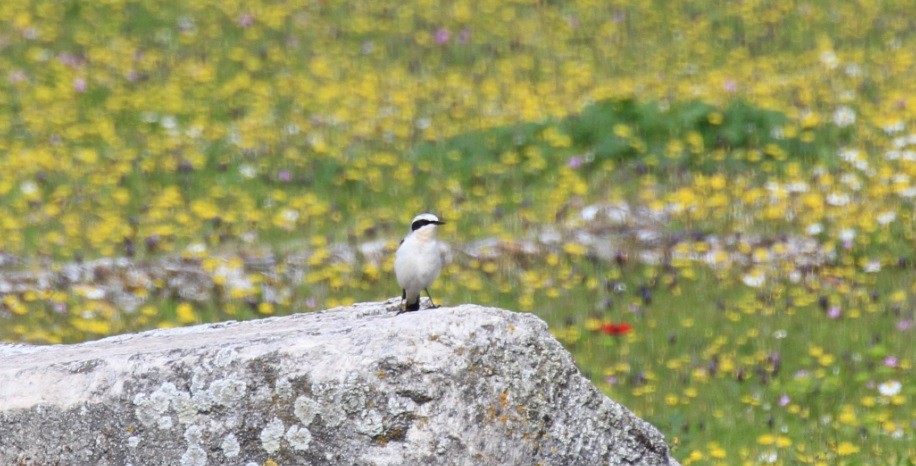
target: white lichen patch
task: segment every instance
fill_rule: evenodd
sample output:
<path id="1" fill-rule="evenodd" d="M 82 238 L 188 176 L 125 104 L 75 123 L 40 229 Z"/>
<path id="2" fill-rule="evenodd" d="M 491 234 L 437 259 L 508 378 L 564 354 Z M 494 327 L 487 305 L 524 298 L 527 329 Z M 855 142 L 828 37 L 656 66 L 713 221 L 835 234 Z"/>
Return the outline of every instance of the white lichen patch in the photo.
<path id="1" fill-rule="evenodd" d="M 298 396 L 294 403 L 294 413 L 303 425 L 307 426 L 311 424 L 320 410 L 320 405 L 309 397 L 305 396 Z"/>
<path id="2" fill-rule="evenodd" d="M 209 391 L 211 395 L 211 398 L 216 405 L 220 405 L 228 407 L 231 406 L 244 397 L 247 386 L 245 382 L 236 378 L 236 374 L 232 374 L 229 378 L 213 381 L 210 385 Z"/>
<path id="3" fill-rule="evenodd" d="M 283 422 L 277 418 L 273 418 L 265 427 L 261 432 L 260 437 L 263 448 L 270 454 L 276 453 L 280 448 L 280 442 L 284 435 L 285 428 Z"/>
<path id="4" fill-rule="evenodd" d="M 366 397 L 362 390 L 358 389 L 355 389 L 344 392 L 341 399 L 341 403 L 344 410 L 348 413 L 355 413 L 362 410 L 365 406 L 366 401 Z"/>
<path id="5" fill-rule="evenodd" d="M 175 408 L 178 413 L 180 423 L 191 422 L 187 419 L 190 415 L 183 404 L 189 396 L 186 392 L 179 391 L 172 382 L 164 382 L 154 392 L 148 395 L 141 393 L 136 394 L 133 401 L 137 408 L 134 412 L 141 424 L 148 428 L 154 426 L 164 430 L 172 429 L 172 417 L 168 415 L 169 407 Z"/>
<path id="6" fill-rule="evenodd" d="M 293 388 L 291 382 L 286 378 L 279 378 L 275 384 L 275 391 L 276 395 L 283 399 L 287 399 L 292 397 L 293 393 Z"/>
<path id="7" fill-rule="evenodd" d="M 187 392 L 179 392 L 177 396 L 172 401 L 172 407 L 175 411 L 178 417 L 178 422 L 182 424 L 188 424 L 194 422 L 198 413 L 198 412 L 190 396 Z"/>
<path id="8" fill-rule="evenodd" d="M 128 438 L 127 443 L 130 448 L 135 448 L 139 445 L 140 441 L 140 437 L 138 436 L 132 436 Z"/>
<path id="9" fill-rule="evenodd" d="M 392 415 L 396 415 L 404 413 L 413 413 L 418 409 L 418 404 L 411 399 L 399 396 L 393 396 L 388 399 L 386 411 Z"/>
<path id="10" fill-rule="evenodd" d="M 206 391 L 208 375 L 206 371 L 199 367 L 195 367 L 191 379 L 191 385 L 190 389 L 192 394 L 196 395 L 200 392 Z"/>
<path id="11" fill-rule="evenodd" d="M 202 433 L 200 428 L 196 425 L 190 425 L 185 431 L 184 435 L 184 439 L 190 444 L 200 444 L 202 437 Z"/>
<path id="12" fill-rule="evenodd" d="M 207 456 L 205 451 L 198 445 L 190 445 L 182 456 L 180 462 L 181 466 L 205 466 L 207 462 Z"/>
<path id="13" fill-rule="evenodd" d="M 384 431 L 383 422 L 383 415 L 374 409 L 365 412 L 363 416 L 356 422 L 355 429 L 362 434 L 373 437 L 379 435 Z"/>
<path id="14" fill-rule="evenodd" d="M 286 439 L 293 448 L 297 450 L 303 451 L 308 449 L 312 438 L 310 431 L 305 427 L 301 427 L 298 425 L 294 425 L 289 428 L 285 435 Z"/>
<path id="15" fill-rule="evenodd" d="M 331 427 L 337 427 L 343 424 L 347 420 L 347 415 L 337 402 L 331 402 L 320 406 L 320 411 L 319 413 L 327 426 Z"/>
<path id="16" fill-rule="evenodd" d="M 168 415 L 164 415 L 158 419 L 157 427 L 162 430 L 168 430 L 172 428 L 173 424 L 172 418 Z"/>
<path id="17" fill-rule="evenodd" d="M 162 428 L 167 428 L 171 426 L 171 420 L 169 417 L 168 427 L 162 427 L 166 421 L 163 421 L 163 415 L 168 411 L 171 402 L 178 393 L 178 391 L 174 384 L 165 381 L 157 390 L 148 396 L 144 393 L 139 393 L 134 397 L 133 402 L 136 406 L 135 413 L 139 421 L 146 427 L 151 427 L 158 424 Z"/>
<path id="18" fill-rule="evenodd" d="M 224 348 L 218 351 L 213 361 L 214 365 L 218 367 L 224 368 L 228 366 L 234 362 L 238 357 L 238 353 L 232 348 Z"/>
<path id="19" fill-rule="evenodd" d="M 233 458 L 238 456 L 240 452 L 240 446 L 238 440 L 234 434 L 230 433 L 225 437 L 220 446 L 223 451 L 224 455 L 228 458 Z"/>

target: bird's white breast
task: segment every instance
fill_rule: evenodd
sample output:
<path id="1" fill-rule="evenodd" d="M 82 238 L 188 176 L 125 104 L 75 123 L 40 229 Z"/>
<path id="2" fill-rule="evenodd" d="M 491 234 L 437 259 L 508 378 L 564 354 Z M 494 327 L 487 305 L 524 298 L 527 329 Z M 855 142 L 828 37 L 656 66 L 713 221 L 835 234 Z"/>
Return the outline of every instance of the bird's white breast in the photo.
<path id="1" fill-rule="evenodd" d="M 437 241 L 433 237 L 431 232 L 427 233 L 421 229 L 406 238 L 397 251 L 394 265 L 397 280 L 400 286 L 410 294 L 417 294 L 432 283 L 437 276 L 442 266 L 441 251 Z"/>

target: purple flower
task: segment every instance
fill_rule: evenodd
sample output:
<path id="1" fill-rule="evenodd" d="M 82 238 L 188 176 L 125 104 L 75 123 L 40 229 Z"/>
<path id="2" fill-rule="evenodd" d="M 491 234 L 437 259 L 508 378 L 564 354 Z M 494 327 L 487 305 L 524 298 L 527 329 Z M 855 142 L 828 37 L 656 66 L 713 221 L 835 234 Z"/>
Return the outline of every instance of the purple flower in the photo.
<path id="1" fill-rule="evenodd" d="M 779 399 L 778 404 L 781 408 L 787 405 L 791 402 L 791 398 L 786 394 L 783 394 Z"/>
<path id="2" fill-rule="evenodd" d="M 76 92 L 81 93 L 85 92 L 88 88 L 88 84 L 85 78 L 79 77 L 74 79 L 73 83 L 73 87 Z"/>
<path id="3" fill-rule="evenodd" d="M 435 40 L 439 45 L 443 45 L 449 42 L 451 38 L 451 32 L 446 28 L 441 28 L 436 31 L 435 36 Z"/>
<path id="4" fill-rule="evenodd" d="M 837 306 L 832 306 L 827 312 L 827 317 L 835 320 L 840 318 L 841 316 L 841 311 L 839 307 Z"/>
<path id="5" fill-rule="evenodd" d="M 82 60 L 77 56 L 69 52 L 62 52 L 58 57 L 59 62 L 63 64 L 72 68 L 79 68 L 82 64 Z"/>
<path id="6" fill-rule="evenodd" d="M 25 81 L 27 77 L 26 73 L 22 70 L 17 70 L 10 71 L 8 75 L 8 79 L 10 83 L 15 84 Z"/>
<path id="7" fill-rule="evenodd" d="M 583 164 L 583 161 L 581 157 L 577 156 L 572 156 L 574 157 L 570 157 L 567 163 L 568 167 L 575 170 L 580 168 Z"/>
<path id="8" fill-rule="evenodd" d="M 725 80 L 724 85 L 724 89 L 727 93 L 731 94 L 736 92 L 738 87 L 737 82 L 733 79 L 729 78 Z"/>
<path id="9" fill-rule="evenodd" d="M 278 174 L 277 176 L 279 181 L 284 182 L 290 182 L 292 179 L 292 173 L 288 170 L 281 170 Z"/>
<path id="10" fill-rule="evenodd" d="M 884 364 L 886 367 L 897 368 L 899 365 L 899 359 L 894 356 L 887 356 L 884 360 Z"/>
<path id="11" fill-rule="evenodd" d="M 237 19 L 237 24 L 242 27 L 245 28 L 251 27 L 254 23 L 255 18 L 253 14 L 247 12 L 240 15 Z"/>
<path id="12" fill-rule="evenodd" d="M 612 375 L 613 376 L 609 376 L 605 377 L 605 382 L 609 384 L 610 385 L 616 385 L 618 381 L 618 379 L 617 377 Z"/>
<path id="13" fill-rule="evenodd" d="M 469 43 L 471 39 L 471 31 L 467 28 L 463 28 L 459 33 L 457 38 L 457 42 L 463 44 Z"/>
<path id="14" fill-rule="evenodd" d="M 913 320 L 902 320 L 897 323 L 897 329 L 900 331 L 905 331 L 911 328 L 913 324 Z"/>

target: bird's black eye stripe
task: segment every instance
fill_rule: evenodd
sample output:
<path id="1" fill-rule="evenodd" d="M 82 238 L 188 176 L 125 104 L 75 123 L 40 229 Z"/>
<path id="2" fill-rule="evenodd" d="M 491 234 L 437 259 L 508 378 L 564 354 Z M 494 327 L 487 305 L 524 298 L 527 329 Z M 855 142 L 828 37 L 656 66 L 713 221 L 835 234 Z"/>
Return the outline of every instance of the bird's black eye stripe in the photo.
<path id="1" fill-rule="evenodd" d="M 433 223 L 435 223 L 431 221 L 426 219 L 421 219 L 412 223 L 411 228 L 412 231 L 415 231 L 420 228 L 429 224 Z"/>
<path id="2" fill-rule="evenodd" d="M 440 225 L 445 223 L 437 220 L 422 219 L 414 221 L 411 225 L 411 231 L 415 231 L 427 225 L 433 224 Z"/>

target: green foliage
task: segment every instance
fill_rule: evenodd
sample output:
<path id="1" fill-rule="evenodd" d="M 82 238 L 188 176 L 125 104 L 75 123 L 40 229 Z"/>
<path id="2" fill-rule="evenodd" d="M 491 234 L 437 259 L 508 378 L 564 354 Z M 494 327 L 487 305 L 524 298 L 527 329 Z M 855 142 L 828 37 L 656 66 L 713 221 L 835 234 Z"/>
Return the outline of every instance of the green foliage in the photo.
<path id="1" fill-rule="evenodd" d="M 438 142 L 422 144 L 411 151 L 410 158 L 430 160 L 452 152 L 459 154 L 446 168 L 447 172 L 465 175 L 475 172 L 486 172 L 487 168 L 500 163 L 500 156 L 508 151 L 525 154 L 532 149 L 548 156 L 549 163 L 540 170 L 513 174 L 529 182 L 554 171 L 575 154 L 585 154 L 590 162 L 600 163 L 606 160 L 640 163 L 665 171 L 688 169 L 703 172 L 754 170 L 773 167 L 778 171 L 785 166 L 782 162 L 795 161 L 807 166 L 818 164 L 831 167 L 836 165 L 836 148 L 849 141 L 850 133 L 841 133 L 834 125 L 820 125 L 801 130 L 797 128 L 789 117 L 777 111 L 760 108 L 741 100 L 735 100 L 722 107 L 695 101 L 662 104 L 656 101 L 638 102 L 633 99 L 608 99 L 587 106 L 580 112 L 561 119 L 498 127 L 466 133 Z M 570 145 L 558 147 L 543 137 L 547 128 L 556 128 L 570 138 Z M 714 151 L 720 151 L 721 157 L 709 156 Z M 689 142 L 672 148 L 672 143 Z"/>

